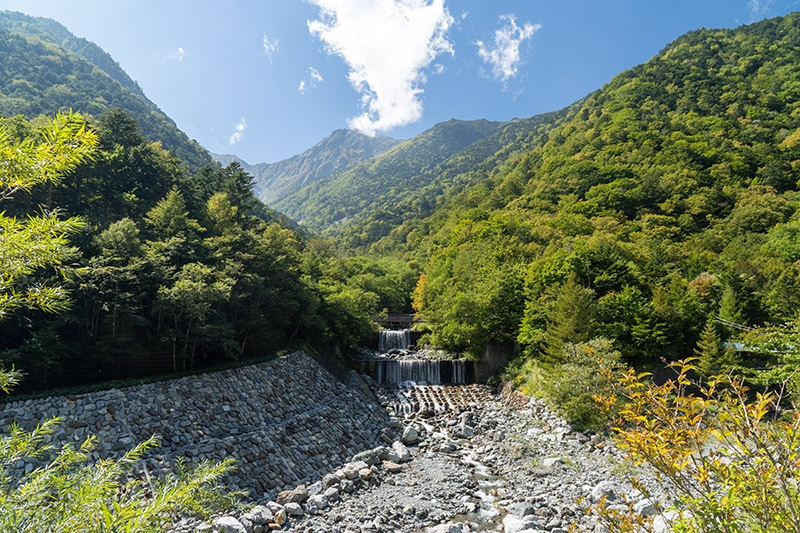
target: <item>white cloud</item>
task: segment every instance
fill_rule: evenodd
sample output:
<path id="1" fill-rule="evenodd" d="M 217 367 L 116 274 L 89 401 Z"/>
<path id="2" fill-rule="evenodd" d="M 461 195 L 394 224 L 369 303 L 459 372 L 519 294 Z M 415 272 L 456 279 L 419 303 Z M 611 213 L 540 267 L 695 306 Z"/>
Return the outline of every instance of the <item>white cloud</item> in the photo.
<path id="1" fill-rule="evenodd" d="M 309 76 L 308 80 L 301 80 L 298 87 L 298 91 L 304 95 L 307 90 L 316 88 L 318 84 L 324 81 L 322 76 L 317 69 L 313 67 L 309 67 L 307 73 L 308 71 Z"/>
<path id="2" fill-rule="evenodd" d="M 181 47 L 176 48 L 178 49 L 168 51 L 167 53 L 161 56 L 162 60 L 169 61 L 176 61 L 180 62 L 191 55 Z"/>
<path id="3" fill-rule="evenodd" d="M 774 0 L 748 0 L 747 6 L 750 11 L 752 20 L 763 18 L 768 15 Z"/>
<path id="4" fill-rule="evenodd" d="M 445 37 L 454 20 L 444 5 L 444 0 L 309 0 L 321 9 L 320 20 L 308 21 L 309 32 L 325 42 L 327 51 L 343 58 L 349 69 L 348 80 L 360 94 L 365 113 L 349 120 L 350 127 L 371 135 L 380 130 L 385 130 L 415 122 L 422 117 L 421 87 L 426 81 L 424 71 L 440 53 L 453 53 L 452 45 Z"/>
<path id="5" fill-rule="evenodd" d="M 262 40 L 264 54 L 266 55 L 271 65 L 272 63 L 273 55 L 279 50 L 278 45 L 280 40 L 276 39 L 272 42 L 265 33 Z"/>
<path id="6" fill-rule="evenodd" d="M 244 116 L 236 125 L 233 132 L 228 139 L 229 145 L 233 145 L 239 142 L 244 136 L 244 132 L 247 128 L 247 124 Z"/>
<path id="7" fill-rule="evenodd" d="M 500 19 L 506 21 L 504 25 L 495 31 L 493 45 L 488 45 L 481 41 L 476 41 L 479 57 L 485 62 L 491 66 L 493 77 L 505 83 L 516 75 L 521 61 L 520 52 L 520 46 L 522 42 L 532 37 L 534 33 L 540 29 L 542 25 L 526 23 L 521 27 L 517 26 L 514 15 L 502 15 Z"/>

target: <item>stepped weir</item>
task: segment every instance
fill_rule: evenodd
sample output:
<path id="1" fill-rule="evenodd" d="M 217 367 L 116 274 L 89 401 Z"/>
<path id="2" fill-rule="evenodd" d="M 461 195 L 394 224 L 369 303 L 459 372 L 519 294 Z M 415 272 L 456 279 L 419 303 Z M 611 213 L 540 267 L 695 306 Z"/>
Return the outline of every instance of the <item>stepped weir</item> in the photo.
<path id="1" fill-rule="evenodd" d="M 394 407 L 395 411 L 406 416 L 430 416 L 462 406 L 469 396 L 466 392 L 465 385 L 474 382 L 474 362 L 458 359 L 448 359 L 436 357 L 410 348 L 412 341 L 410 329 L 391 330 L 385 329 L 380 332 L 378 345 L 379 349 L 374 356 L 355 361 L 356 367 L 361 373 L 371 376 L 383 392 L 382 396 Z"/>

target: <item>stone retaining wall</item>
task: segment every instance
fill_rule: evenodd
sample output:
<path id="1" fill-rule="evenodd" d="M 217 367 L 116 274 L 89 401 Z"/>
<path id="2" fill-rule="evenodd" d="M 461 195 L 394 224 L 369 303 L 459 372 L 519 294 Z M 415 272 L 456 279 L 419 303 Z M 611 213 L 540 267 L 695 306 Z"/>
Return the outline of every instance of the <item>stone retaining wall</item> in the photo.
<path id="1" fill-rule="evenodd" d="M 56 415 L 64 419 L 53 439 L 60 442 L 78 442 L 95 433 L 100 442 L 94 458 L 118 457 L 136 443 L 158 433 L 162 438 L 161 445 L 148 455 L 149 462 L 173 461 L 182 456 L 191 460 L 235 458 L 238 468 L 225 480 L 230 489 L 248 489 L 252 499 L 272 498 L 279 490 L 319 478 L 361 451 L 379 445 L 379 431 L 389 422 L 386 412 L 380 407 L 364 382 L 352 371 L 348 386 L 339 381 L 304 353 L 296 352 L 284 358 L 241 368 L 145 385 L 86 394 L 55 397 L 0 405 L 0 429 L 16 422 L 26 429 L 33 429 L 39 421 Z M 32 469 L 33 465 L 20 462 L 16 467 Z"/>

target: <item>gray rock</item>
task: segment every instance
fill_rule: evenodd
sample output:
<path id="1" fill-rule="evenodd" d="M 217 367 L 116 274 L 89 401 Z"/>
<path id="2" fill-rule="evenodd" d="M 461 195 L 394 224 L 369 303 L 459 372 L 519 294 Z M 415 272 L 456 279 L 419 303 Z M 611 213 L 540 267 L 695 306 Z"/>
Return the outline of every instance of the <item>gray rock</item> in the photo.
<path id="1" fill-rule="evenodd" d="M 323 486 L 327 488 L 341 484 L 341 479 L 334 474 L 326 474 L 323 479 Z"/>
<path id="2" fill-rule="evenodd" d="M 284 506 L 288 503 L 303 503 L 309 498 L 309 494 L 305 486 L 301 485 L 291 490 L 280 492 L 277 497 L 277 503 Z"/>
<path id="3" fill-rule="evenodd" d="M 266 504 L 267 508 L 274 514 L 278 512 L 279 510 L 283 510 L 283 506 L 273 501 L 271 501 Z"/>
<path id="4" fill-rule="evenodd" d="M 564 464 L 563 458 L 559 457 L 550 457 L 543 460 L 542 461 L 542 465 L 547 468 L 553 467 L 554 465 L 559 464 Z"/>
<path id="5" fill-rule="evenodd" d="M 504 533 L 518 533 L 532 529 L 540 529 L 540 523 L 532 516 L 527 516 L 523 518 L 520 518 L 513 515 L 507 515 L 503 520 Z"/>
<path id="6" fill-rule="evenodd" d="M 411 458 L 410 452 L 406 446 L 402 443 L 396 440 L 392 445 L 392 449 L 397 455 L 397 462 L 408 462 Z"/>
<path id="7" fill-rule="evenodd" d="M 340 494 L 338 486 L 332 486 L 325 490 L 324 497 L 330 502 L 336 502 L 340 500 Z"/>
<path id="8" fill-rule="evenodd" d="M 309 513 L 314 515 L 320 513 L 318 512 L 329 507 L 328 499 L 322 494 L 310 497 L 306 503 L 306 509 Z"/>
<path id="9" fill-rule="evenodd" d="M 307 487 L 307 492 L 309 497 L 321 494 L 324 490 L 323 481 L 318 481 L 313 483 Z"/>
<path id="10" fill-rule="evenodd" d="M 660 514 L 658 503 L 649 498 L 645 498 L 634 504 L 634 511 L 641 516 L 655 516 Z"/>
<path id="11" fill-rule="evenodd" d="M 295 502 L 290 502 L 285 505 L 285 511 L 287 515 L 292 516 L 299 517 L 304 515 L 304 512 L 300 504 Z"/>
<path id="12" fill-rule="evenodd" d="M 351 462 L 358 462 L 360 461 L 365 463 L 369 466 L 375 465 L 380 463 L 380 459 L 378 455 L 372 450 L 367 450 L 357 454 L 353 457 Z"/>
<path id="13" fill-rule="evenodd" d="M 214 533 L 247 533 L 243 524 L 235 518 L 231 516 L 223 516 L 214 520 L 212 524 Z"/>
<path id="14" fill-rule="evenodd" d="M 507 507 L 508 512 L 518 517 L 522 518 L 530 515 L 534 515 L 536 509 L 534 505 L 528 502 L 522 502 L 513 504 Z"/>
<path id="15" fill-rule="evenodd" d="M 402 436 L 402 442 L 407 445 L 411 445 L 415 444 L 419 442 L 419 435 L 416 429 L 412 426 L 409 426 L 404 429 Z"/>
<path id="16" fill-rule="evenodd" d="M 606 480 L 597 484 L 591 491 L 591 497 L 593 502 L 599 502 L 604 496 L 608 502 L 616 500 L 616 492 L 615 494 L 616 485 L 611 481 Z"/>
<path id="17" fill-rule="evenodd" d="M 274 520 L 274 514 L 269 508 L 265 506 L 259 505 L 250 510 L 245 516 L 256 525 L 266 525 L 270 523 Z"/>

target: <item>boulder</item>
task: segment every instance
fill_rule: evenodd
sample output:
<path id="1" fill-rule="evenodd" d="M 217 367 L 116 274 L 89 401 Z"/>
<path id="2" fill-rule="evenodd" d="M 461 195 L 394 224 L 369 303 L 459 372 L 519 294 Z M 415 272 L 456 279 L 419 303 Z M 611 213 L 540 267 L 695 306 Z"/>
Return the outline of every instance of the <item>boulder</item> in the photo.
<path id="1" fill-rule="evenodd" d="M 411 445 L 415 444 L 419 442 L 419 435 L 417 430 L 412 426 L 407 426 L 404 430 L 402 436 L 402 442 L 407 445 Z"/>
<path id="2" fill-rule="evenodd" d="M 285 510 L 287 515 L 291 516 L 300 517 L 304 515 L 304 512 L 300 504 L 295 502 L 290 502 L 285 505 Z"/>
<path id="3" fill-rule="evenodd" d="M 329 507 L 329 503 L 327 498 L 322 494 L 310 497 L 306 503 L 306 509 L 310 514 L 314 515 L 319 514 L 320 511 Z"/>
<path id="4" fill-rule="evenodd" d="M 235 518 L 231 516 L 223 516 L 214 520 L 212 524 L 214 533 L 246 533 L 246 530 L 243 524 Z"/>
<path id="5" fill-rule="evenodd" d="M 325 490 L 324 495 L 328 502 L 336 502 L 340 500 L 340 494 L 338 486 L 332 486 Z"/>
<path id="6" fill-rule="evenodd" d="M 374 450 L 367 450 L 357 454 L 352 458 L 352 462 L 358 462 L 360 461 L 365 463 L 369 466 L 375 465 L 380 463 L 380 459 Z"/>
<path id="7" fill-rule="evenodd" d="M 409 461 L 411 457 L 410 452 L 406 446 L 402 443 L 396 440 L 392 445 L 392 449 L 397 455 L 398 462 L 405 462 Z"/>
<path id="8" fill-rule="evenodd" d="M 615 491 L 616 485 L 611 481 L 606 480 L 597 484 L 591 491 L 591 497 L 593 502 L 599 502 L 604 496 L 608 502 L 616 500 L 616 495 Z"/>
<path id="9" fill-rule="evenodd" d="M 655 516 L 660 514 L 658 507 L 658 503 L 651 499 L 646 498 L 637 502 L 633 507 L 635 512 L 641 516 Z"/>
<path id="10" fill-rule="evenodd" d="M 253 508 L 245 515 L 253 524 L 258 525 L 266 525 L 274 521 L 274 513 L 267 507 L 262 505 L 258 505 Z"/>
<path id="11" fill-rule="evenodd" d="M 529 530 L 541 529 L 541 526 L 534 516 L 527 516 L 522 518 L 508 514 L 503 520 L 504 533 L 518 533 Z"/>
<path id="12" fill-rule="evenodd" d="M 301 485 L 291 490 L 280 492 L 277 497 L 277 503 L 284 506 L 288 503 L 304 503 L 308 499 L 309 495 L 305 486 Z"/>

